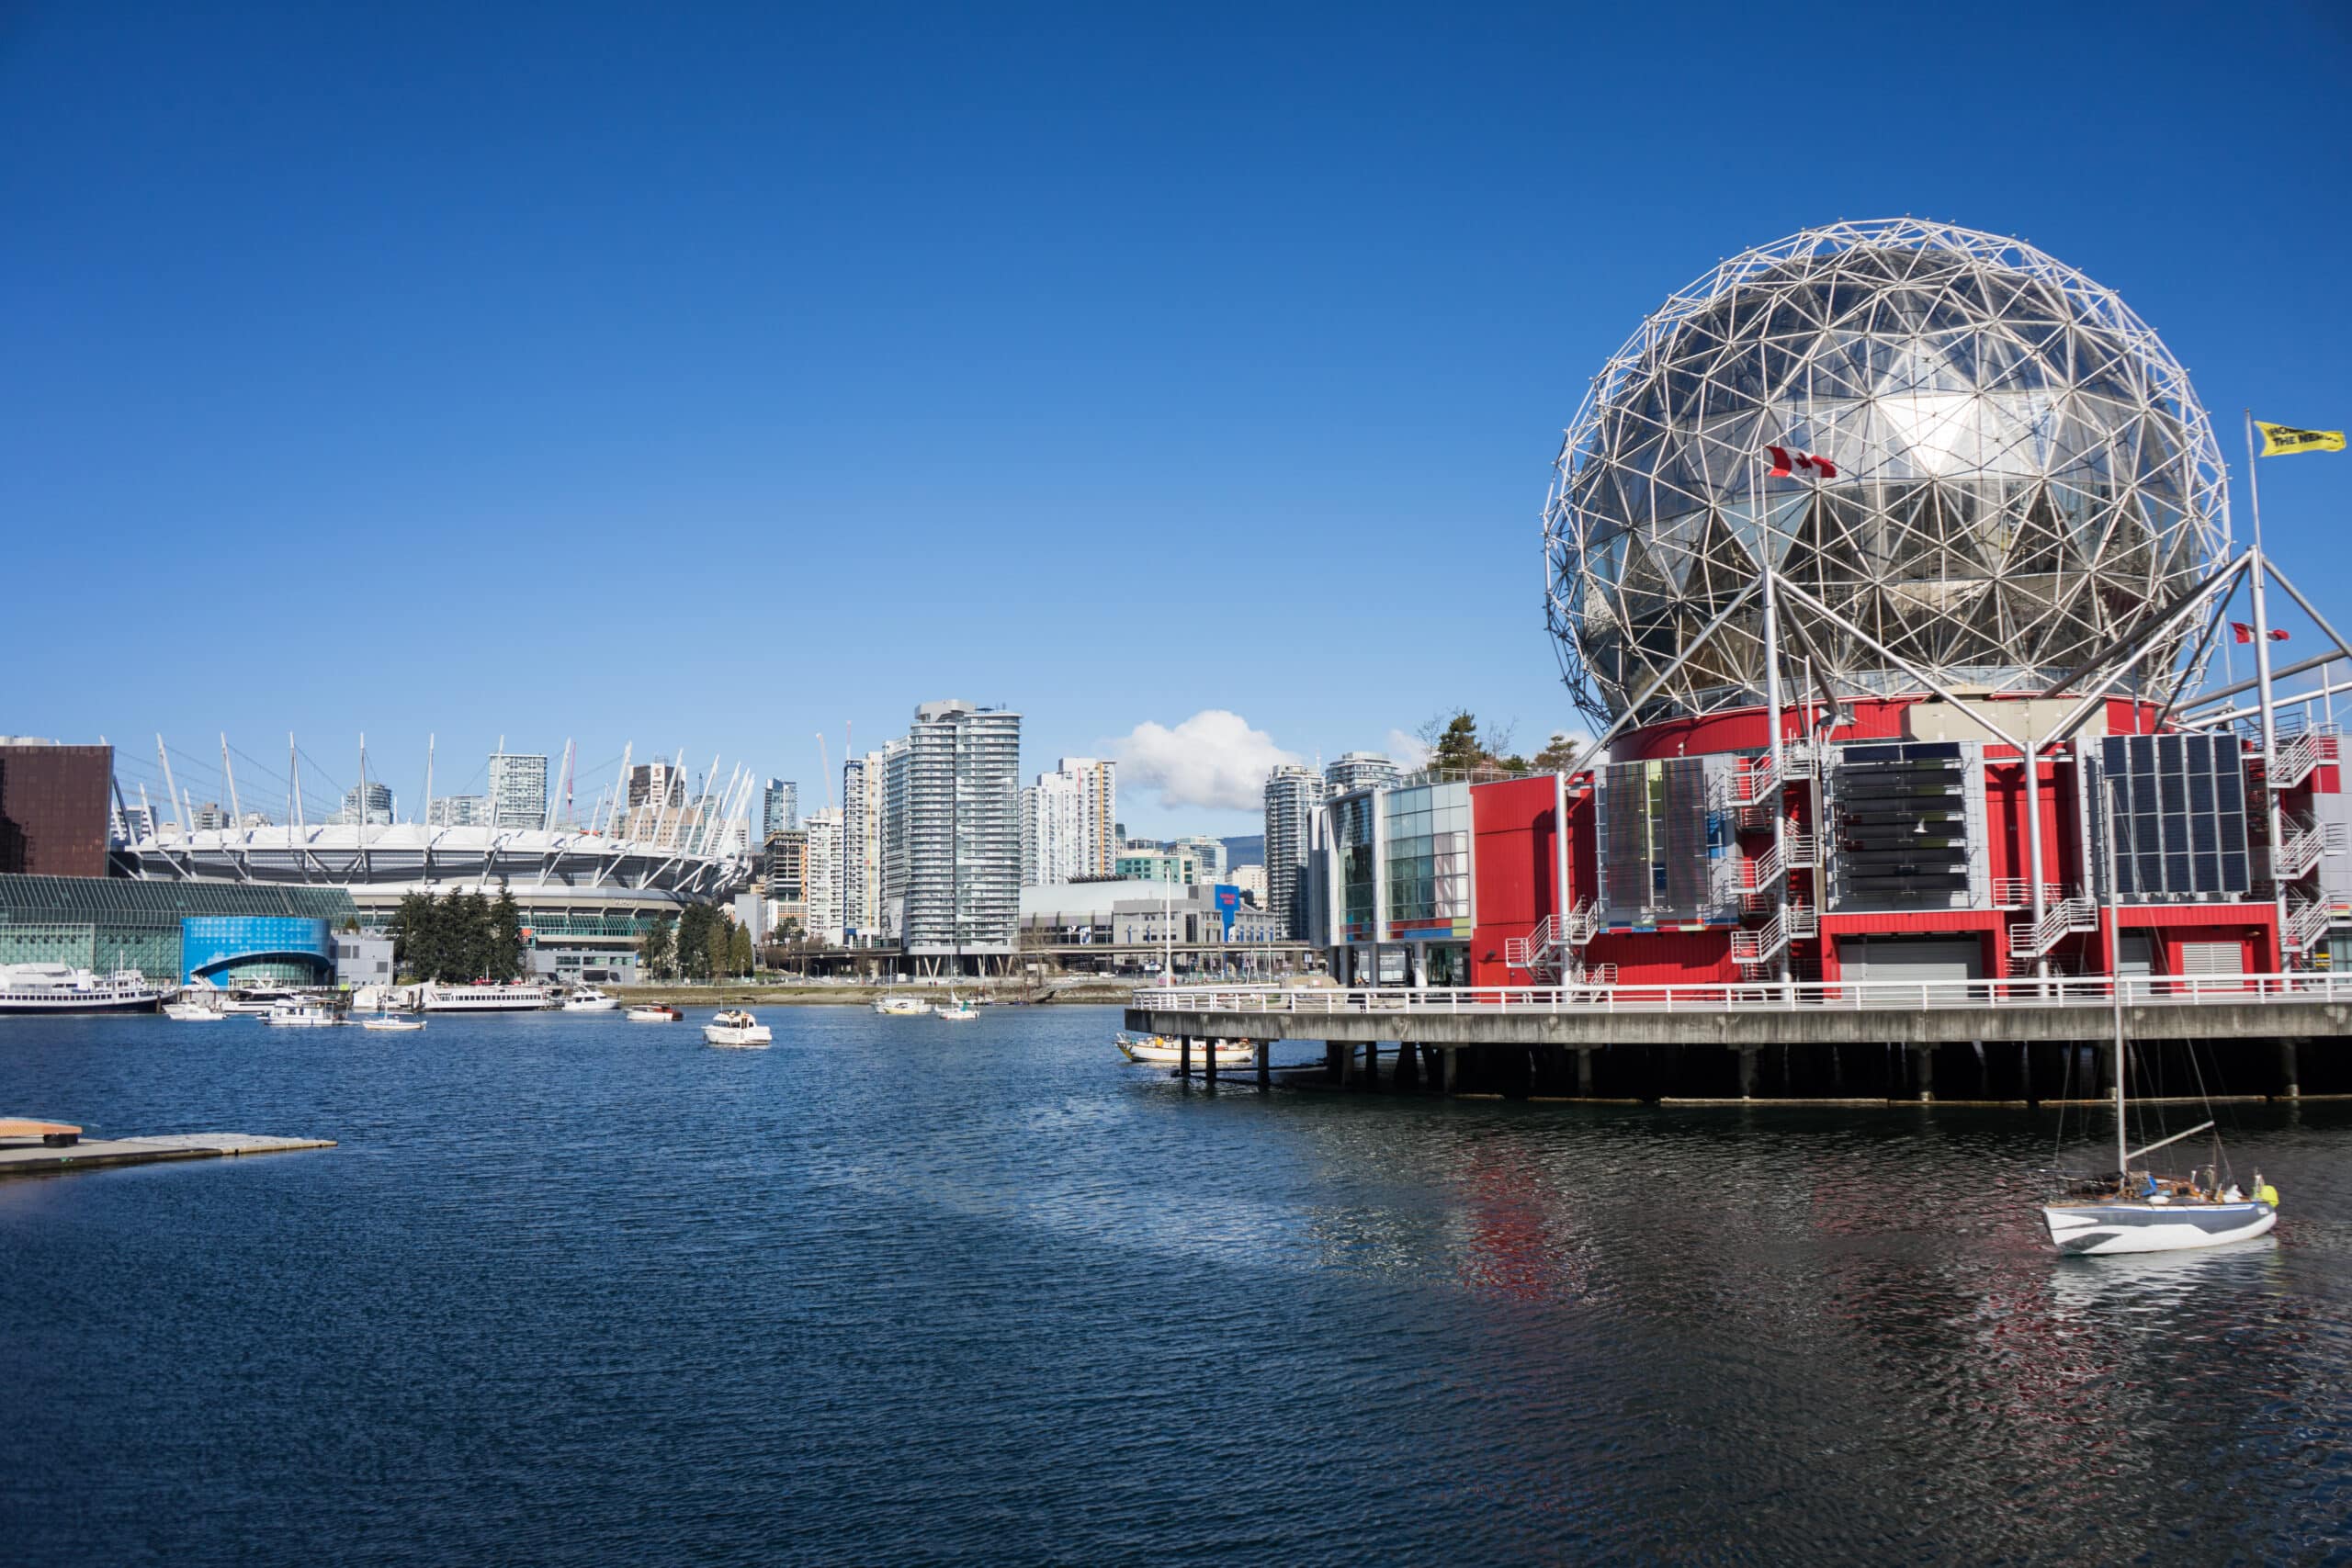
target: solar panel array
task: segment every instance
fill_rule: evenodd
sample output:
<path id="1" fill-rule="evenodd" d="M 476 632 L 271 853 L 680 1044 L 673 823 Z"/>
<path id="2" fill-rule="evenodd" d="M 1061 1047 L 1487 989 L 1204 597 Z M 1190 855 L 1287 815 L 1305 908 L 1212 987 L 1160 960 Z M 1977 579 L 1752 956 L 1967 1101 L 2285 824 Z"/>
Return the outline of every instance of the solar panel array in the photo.
<path id="1" fill-rule="evenodd" d="M 2172 734 L 2105 738 L 2100 756 L 2107 785 L 2117 876 L 2121 897 L 2130 901 L 2199 900 L 2245 895 L 2251 885 L 2244 768 L 2239 742 L 2231 735 Z"/>

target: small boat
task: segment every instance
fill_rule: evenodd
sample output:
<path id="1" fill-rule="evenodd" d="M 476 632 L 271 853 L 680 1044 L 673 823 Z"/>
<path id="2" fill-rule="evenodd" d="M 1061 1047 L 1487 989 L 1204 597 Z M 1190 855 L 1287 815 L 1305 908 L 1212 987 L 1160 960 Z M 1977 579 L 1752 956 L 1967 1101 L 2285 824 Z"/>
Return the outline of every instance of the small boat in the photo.
<path id="1" fill-rule="evenodd" d="M 902 998 L 891 993 L 876 999 L 873 1005 L 873 1011 L 879 1016 L 900 1017 L 921 1016 L 933 1010 L 930 1003 L 917 998 Z"/>
<path id="2" fill-rule="evenodd" d="M 947 1001 L 934 1009 L 934 1017 L 950 1021 L 968 1021 L 978 1018 L 978 1010 L 971 1002 L 962 999 L 951 991 Z"/>
<path id="3" fill-rule="evenodd" d="M 1184 1055 L 1181 1040 L 1161 1035 L 1142 1035 L 1122 1032 L 1114 1037 L 1120 1053 L 1130 1062 L 1156 1066 L 1181 1066 Z M 1191 1055 L 1195 1065 L 1206 1065 L 1212 1047 L 1217 1066 L 1250 1066 L 1255 1064 L 1255 1047 L 1248 1041 L 1195 1041 Z"/>
<path id="4" fill-rule="evenodd" d="M 2124 1027 L 2121 982 L 2114 983 L 2114 1056 L 2115 1176 L 2074 1177 L 2064 1195 L 2042 1205 L 2042 1219 L 2058 1251 L 2068 1256 L 2104 1256 L 2202 1248 L 2256 1238 L 2269 1233 L 2276 1224 L 2278 1193 L 2256 1170 L 2249 1194 L 2223 1177 L 2218 1133 L 2213 1139 L 2214 1160 L 2184 1179 L 2161 1179 L 2135 1163 L 2153 1152 L 2216 1128 L 2212 1117 L 2181 1133 L 2159 1138 L 2137 1149 L 2128 1147 L 2127 1093 L 2131 1056 Z"/>
<path id="5" fill-rule="evenodd" d="M 219 1021 L 229 1015 L 222 1010 L 198 1002 L 175 1000 L 164 1004 L 162 1010 L 165 1016 L 178 1021 Z"/>
<path id="6" fill-rule="evenodd" d="M 565 998 L 561 1010 L 571 1012 L 611 1011 L 619 1008 L 616 998 L 594 987 L 583 984 L 573 987 Z"/>
<path id="7" fill-rule="evenodd" d="M 277 1002 L 263 1019 L 265 1024 L 279 1027 L 321 1027 L 334 1026 L 340 1022 L 333 1010 L 322 1002 L 309 998 L 295 998 Z"/>
<path id="8" fill-rule="evenodd" d="M 662 1004 L 633 1004 L 627 1009 L 625 1016 L 628 1021 L 665 1023 L 682 1021 L 684 1016 L 682 1010 Z"/>
<path id="9" fill-rule="evenodd" d="M 773 1034 L 768 1027 L 760 1024 L 751 1012 L 738 1010 L 721 1010 L 703 1030 L 706 1041 L 714 1045 L 735 1047 L 761 1047 L 771 1043 Z"/>
<path id="10" fill-rule="evenodd" d="M 410 1032 L 420 1031 L 426 1027 L 425 1021 L 384 1014 L 364 1020 L 361 1025 L 365 1030 L 381 1032 Z"/>
<path id="11" fill-rule="evenodd" d="M 281 1004 L 300 1000 L 297 993 L 288 989 L 271 987 L 237 987 L 228 992 L 222 1006 L 224 1010 L 231 1014 L 260 1016 L 266 1018 Z"/>

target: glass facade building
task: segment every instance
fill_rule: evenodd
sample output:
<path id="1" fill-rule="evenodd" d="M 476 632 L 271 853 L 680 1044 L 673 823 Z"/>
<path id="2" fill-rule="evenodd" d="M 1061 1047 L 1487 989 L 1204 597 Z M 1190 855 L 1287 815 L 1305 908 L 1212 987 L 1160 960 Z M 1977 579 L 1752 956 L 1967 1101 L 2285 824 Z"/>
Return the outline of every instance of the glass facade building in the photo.
<path id="1" fill-rule="evenodd" d="M 315 985 L 333 978 L 336 963 L 329 923 L 322 919 L 281 915 L 207 915 L 182 918 L 180 962 L 185 980 L 206 979 L 217 985 Z"/>
<path id="2" fill-rule="evenodd" d="M 1382 792 L 1377 798 L 1385 816 L 1384 854 L 1387 897 L 1384 941 L 1469 941 L 1473 924 L 1470 894 L 1471 816 L 1467 783 L 1452 783 Z"/>
<path id="3" fill-rule="evenodd" d="M 298 950 L 317 954 L 331 976 L 333 964 L 327 933 L 357 918 L 358 908 L 344 888 L 0 874 L 0 964 L 53 961 L 104 973 L 118 968 L 135 968 L 158 984 L 176 986 L 186 979 L 187 926 L 192 920 L 260 917 L 293 921 L 318 932 L 316 945 Z M 297 950 L 257 947 L 246 950 L 257 953 Z M 225 932 L 205 940 L 226 941 Z"/>

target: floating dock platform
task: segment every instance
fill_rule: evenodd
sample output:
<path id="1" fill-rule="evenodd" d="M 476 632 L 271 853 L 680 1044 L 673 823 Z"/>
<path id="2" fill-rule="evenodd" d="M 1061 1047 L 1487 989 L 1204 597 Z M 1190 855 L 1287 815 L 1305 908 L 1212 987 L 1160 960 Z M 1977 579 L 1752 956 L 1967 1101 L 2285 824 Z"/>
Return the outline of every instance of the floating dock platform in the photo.
<path id="1" fill-rule="evenodd" d="M 334 1140 L 274 1137 L 234 1133 L 191 1134 L 146 1137 L 82 1140 L 66 1143 L 0 1133 L 0 1178 L 173 1161 L 224 1157 L 334 1147 Z"/>

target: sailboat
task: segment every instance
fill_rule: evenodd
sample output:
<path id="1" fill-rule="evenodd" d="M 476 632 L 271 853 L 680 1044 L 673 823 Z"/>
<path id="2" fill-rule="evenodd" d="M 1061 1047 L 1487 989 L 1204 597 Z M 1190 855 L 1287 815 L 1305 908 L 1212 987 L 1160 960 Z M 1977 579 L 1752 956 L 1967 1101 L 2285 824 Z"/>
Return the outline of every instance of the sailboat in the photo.
<path id="1" fill-rule="evenodd" d="M 2224 1185 L 2219 1158 L 2184 1179 L 2160 1179 L 2133 1164 L 2150 1154 L 2215 1128 L 2213 1118 L 2136 1149 L 2130 1148 L 2126 1116 L 2129 1062 L 2122 1008 L 2123 977 L 2114 980 L 2114 1111 L 2116 1122 L 2116 1176 L 2075 1179 L 2067 1196 L 2043 1205 L 2044 1224 L 2060 1252 L 2069 1255 L 2107 1255 L 2173 1251 L 2212 1247 L 2257 1237 L 2270 1232 L 2277 1222 L 2278 1191 L 2256 1172 L 2251 1194 L 2242 1193 L 2233 1181 Z"/>
<path id="2" fill-rule="evenodd" d="M 971 1020 L 978 1017 L 978 1010 L 970 1001 L 962 998 L 951 988 L 947 1002 L 935 1008 L 933 1015 L 940 1019 L 952 1021 Z"/>

